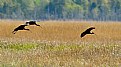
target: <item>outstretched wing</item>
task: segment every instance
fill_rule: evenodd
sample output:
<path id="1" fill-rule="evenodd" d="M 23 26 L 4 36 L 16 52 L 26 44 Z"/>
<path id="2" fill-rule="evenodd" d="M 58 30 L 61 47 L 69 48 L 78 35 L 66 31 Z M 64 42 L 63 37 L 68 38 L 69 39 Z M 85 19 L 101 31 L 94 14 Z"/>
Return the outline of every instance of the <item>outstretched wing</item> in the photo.
<path id="1" fill-rule="evenodd" d="M 16 28 L 21 28 L 21 29 L 25 27 L 26 26 L 28 25 L 21 25 Z"/>
<path id="2" fill-rule="evenodd" d="M 91 30 L 95 29 L 95 27 L 91 27 L 89 28 L 85 31 L 82 33 L 81 32 L 81 37 L 83 37 L 87 34 L 90 33 Z"/>
<path id="3" fill-rule="evenodd" d="M 89 32 L 94 29 L 95 29 L 95 27 L 91 27 L 89 28 L 85 31 Z"/>
<path id="4" fill-rule="evenodd" d="M 87 34 L 84 32 L 82 33 L 81 34 L 81 38 L 85 36 Z"/>
<path id="5" fill-rule="evenodd" d="M 15 31 L 19 30 L 24 29 L 25 26 L 28 26 L 26 25 L 21 25 L 17 27 L 13 30 Z"/>

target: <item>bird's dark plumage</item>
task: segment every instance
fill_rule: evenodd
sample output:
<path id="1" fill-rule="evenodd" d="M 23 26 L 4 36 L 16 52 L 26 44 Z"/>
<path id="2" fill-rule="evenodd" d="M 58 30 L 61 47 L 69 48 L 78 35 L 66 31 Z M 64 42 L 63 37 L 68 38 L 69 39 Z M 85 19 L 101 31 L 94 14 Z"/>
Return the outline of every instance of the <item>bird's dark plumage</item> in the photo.
<path id="1" fill-rule="evenodd" d="M 26 25 L 32 25 L 41 26 L 37 24 L 36 25 L 36 21 L 28 21 L 27 20 Z"/>
<path id="2" fill-rule="evenodd" d="M 15 34 L 18 30 L 28 30 L 29 32 L 29 29 L 25 29 L 25 26 L 28 26 L 26 25 L 21 25 L 14 29 L 15 30 L 11 33 Z"/>
<path id="3" fill-rule="evenodd" d="M 87 34 L 94 34 L 94 33 L 90 31 L 96 28 L 95 27 L 91 27 L 89 28 L 83 32 L 81 33 L 81 37 L 83 37 Z"/>

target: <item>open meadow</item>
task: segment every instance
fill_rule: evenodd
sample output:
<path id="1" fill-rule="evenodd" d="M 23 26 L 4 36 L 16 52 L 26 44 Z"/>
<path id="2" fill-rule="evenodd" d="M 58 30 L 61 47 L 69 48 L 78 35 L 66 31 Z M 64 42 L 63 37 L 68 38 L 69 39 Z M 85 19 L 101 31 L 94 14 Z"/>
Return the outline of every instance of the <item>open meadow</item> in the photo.
<path id="1" fill-rule="evenodd" d="M 15 34 L 11 34 L 14 29 L 15 28 L 21 24 L 24 24 L 24 21 L 1 20 L 0 20 L 0 67 L 120 67 L 121 65 L 121 23 L 119 22 L 113 22 L 89 21 L 42 21 L 37 23 L 43 27 L 31 26 L 25 27 L 31 30 L 31 32 L 29 31 L 19 31 Z M 86 35 L 85 37 L 81 38 L 80 35 L 81 33 L 91 26 L 94 26 L 96 29 L 92 31 L 96 34 L 94 35 Z"/>

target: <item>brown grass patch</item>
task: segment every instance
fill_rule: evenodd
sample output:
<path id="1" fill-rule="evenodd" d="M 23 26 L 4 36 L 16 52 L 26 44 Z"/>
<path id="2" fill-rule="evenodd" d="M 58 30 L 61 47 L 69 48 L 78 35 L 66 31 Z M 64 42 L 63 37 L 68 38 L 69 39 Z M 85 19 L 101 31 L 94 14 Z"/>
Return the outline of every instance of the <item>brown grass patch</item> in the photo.
<path id="1" fill-rule="evenodd" d="M 38 22 L 43 28 L 32 26 L 26 27 L 29 28 L 32 32 L 32 33 L 28 31 L 19 31 L 15 34 L 12 34 L 13 29 L 20 25 L 25 23 L 22 21 L 11 21 L 1 20 L 0 23 L 0 67 L 11 67 L 9 66 L 19 67 L 63 67 L 61 66 L 68 67 L 98 67 L 96 66 L 103 67 L 108 67 L 106 66 L 113 67 L 117 67 L 121 66 L 121 23 L 119 22 L 107 22 L 109 23 L 103 22 L 98 22 L 98 23 L 91 21 L 80 21 L 48 21 Z M 80 34 L 90 26 L 92 26 L 96 27 L 96 29 L 92 31 L 97 35 L 87 35 L 83 38 L 80 38 Z"/>
<path id="2" fill-rule="evenodd" d="M 43 28 L 41 29 L 40 27 L 32 26 L 26 27 L 29 28 L 32 32 L 32 33 L 28 31 L 20 31 L 15 34 L 15 35 L 10 32 L 14 31 L 12 30 L 21 24 L 23 24 L 25 23 L 21 21 L 17 21 L 17 24 L 16 21 L 7 21 L 5 22 L 1 22 L 0 25 L 1 29 L 0 27 L 0 37 L 3 38 L 16 38 L 33 40 L 47 40 L 52 41 L 56 40 L 63 41 L 72 41 L 89 40 L 93 41 L 91 40 L 97 41 L 102 40 L 102 41 L 106 39 L 107 40 L 121 40 L 121 23 L 103 23 L 105 22 L 99 23 L 95 23 L 79 22 L 75 21 L 77 22 L 71 21 L 72 22 L 64 21 L 66 22 L 60 21 L 56 21 L 52 22 L 52 21 L 43 22 L 39 23 Z M 85 30 L 90 27 L 93 26 L 97 28 L 94 30 L 92 31 L 94 31 L 96 35 L 88 35 L 83 38 L 80 38 L 80 34 Z"/>

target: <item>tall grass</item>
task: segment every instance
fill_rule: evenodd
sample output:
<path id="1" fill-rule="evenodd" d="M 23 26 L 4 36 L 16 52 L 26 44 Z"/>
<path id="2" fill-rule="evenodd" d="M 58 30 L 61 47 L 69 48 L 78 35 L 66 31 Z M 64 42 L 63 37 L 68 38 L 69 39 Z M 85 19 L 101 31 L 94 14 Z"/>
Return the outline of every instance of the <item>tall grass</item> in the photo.
<path id="1" fill-rule="evenodd" d="M 13 29 L 17 27 L 18 25 L 23 24 L 25 23 L 21 21 L 9 21 L 3 20 L 1 21 L 0 22 L 0 67 L 117 67 L 121 66 L 121 23 L 117 22 L 116 23 L 112 22 L 107 23 L 105 22 L 98 22 L 98 23 L 91 21 L 92 22 L 80 21 L 44 21 L 37 24 L 39 24 L 43 27 L 42 28 L 34 26 L 30 26 L 26 27 L 28 28 L 33 32 L 25 31 L 19 31 L 15 34 L 12 34 Z M 87 35 L 83 38 L 80 38 L 80 34 L 85 30 L 91 26 L 94 26 L 96 29 L 92 31 L 97 35 Z"/>

